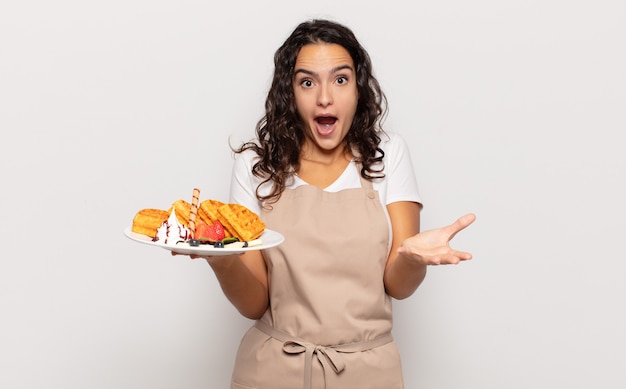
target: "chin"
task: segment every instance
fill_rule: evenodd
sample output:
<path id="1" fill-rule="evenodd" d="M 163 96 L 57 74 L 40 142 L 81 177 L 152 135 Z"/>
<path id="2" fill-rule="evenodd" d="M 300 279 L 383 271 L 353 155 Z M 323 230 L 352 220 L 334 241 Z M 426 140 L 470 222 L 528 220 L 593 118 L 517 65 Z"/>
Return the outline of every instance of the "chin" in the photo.
<path id="1" fill-rule="evenodd" d="M 334 139 L 321 139 L 317 138 L 316 141 L 317 145 L 322 149 L 328 151 L 334 150 L 342 144 L 342 140 Z"/>

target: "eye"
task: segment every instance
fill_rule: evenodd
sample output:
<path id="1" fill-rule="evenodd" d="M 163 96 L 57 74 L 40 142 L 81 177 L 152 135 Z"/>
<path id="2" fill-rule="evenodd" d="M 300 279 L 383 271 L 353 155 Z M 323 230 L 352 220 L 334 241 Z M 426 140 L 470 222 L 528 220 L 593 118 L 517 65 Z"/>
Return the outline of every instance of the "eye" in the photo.
<path id="1" fill-rule="evenodd" d="M 339 76 L 336 81 L 338 83 L 336 84 L 342 85 L 348 82 L 348 81 L 347 77 L 343 76 Z"/>
<path id="2" fill-rule="evenodd" d="M 301 81 L 300 84 L 302 87 L 309 88 L 313 86 L 313 82 L 312 81 L 308 79 L 305 79 Z"/>

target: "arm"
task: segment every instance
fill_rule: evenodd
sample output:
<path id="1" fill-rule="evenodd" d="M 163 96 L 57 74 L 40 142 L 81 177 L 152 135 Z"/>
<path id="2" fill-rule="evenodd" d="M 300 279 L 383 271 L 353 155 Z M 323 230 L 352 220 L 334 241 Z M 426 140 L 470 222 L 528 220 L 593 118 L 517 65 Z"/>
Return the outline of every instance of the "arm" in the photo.
<path id="1" fill-rule="evenodd" d="M 267 308 L 269 303 L 267 268 L 261 251 L 251 251 L 239 256 L 205 257 L 215 274 L 226 297 L 243 316 L 252 319 L 257 319 L 261 317 Z M 230 202 L 244 205 L 258 214 L 261 210 L 255 190 L 259 182 L 251 173 L 255 153 L 245 152 L 241 154 L 236 154 L 231 177 L 230 196 Z"/>
<path id="2" fill-rule="evenodd" d="M 426 265 L 456 264 L 464 260 L 470 260 L 472 257 L 470 253 L 453 250 L 449 245 L 450 240 L 460 231 L 470 225 L 475 219 L 475 215 L 468 214 L 458 219 L 453 223 L 447 226 L 419 233 L 419 216 L 420 208 L 418 203 L 404 202 L 397 202 L 388 205 L 388 210 L 391 221 L 393 233 L 393 239 L 392 246 L 385 270 L 384 279 L 385 286 L 388 294 L 397 299 L 402 299 L 411 296 L 426 276 Z"/>
<path id="3" fill-rule="evenodd" d="M 389 256 L 386 265 L 384 275 L 384 282 L 387 293 L 392 297 L 399 299 L 403 299 L 413 294 L 425 277 L 426 273 L 426 265 L 417 262 L 412 260 L 408 257 L 399 255 L 398 250 L 404 240 L 419 233 L 420 227 L 420 204 L 413 202 L 402 201 L 392 203 L 387 206 L 388 211 L 391 222 L 393 240 Z"/>
<path id="4" fill-rule="evenodd" d="M 267 308 L 269 303 L 268 290 L 268 278 L 267 269 L 261 251 L 251 251 L 239 256 L 204 257 L 212 268 L 225 295 L 228 299 L 242 315 L 250 319 L 257 319 L 261 317 Z M 195 255 L 191 258 L 197 258 Z"/>

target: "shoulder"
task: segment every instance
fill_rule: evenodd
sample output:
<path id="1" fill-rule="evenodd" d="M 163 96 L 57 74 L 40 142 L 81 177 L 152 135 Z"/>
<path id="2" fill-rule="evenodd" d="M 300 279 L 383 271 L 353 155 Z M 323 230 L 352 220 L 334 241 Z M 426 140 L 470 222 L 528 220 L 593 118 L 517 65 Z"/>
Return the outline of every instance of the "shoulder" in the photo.
<path id="1" fill-rule="evenodd" d="M 395 132 L 386 132 L 381 135 L 381 141 L 379 146 L 387 155 L 387 152 L 393 153 L 396 152 L 404 152 L 408 151 L 408 147 L 406 142 L 404 138 L 399 134 Z"/>
<path id="2" fill-rule="evenodd" d="M 256 212 L 260 207 L 255 192 L 259 182 L 258 178 L 252 173 L 252 168 L 257 159 L 255 151 L 247 150 L 240 153 L 234 153 L 234 159 L 230 189 L 230 202 L 241 204 Z"/>
<path id="3" fill-rule="evenodd" d="M 381 141 L 379 144 L 379 148 L 384 152 L 383 163 L 383 168 L 387 173 L 390 169 L 392 170 L 400 164 L 411 163 L 411 158 L 408 145 L 404 138 L 399 134 L 394 132 L 386 132 L 381 135 Z"/>
<path id="4" fill-rule="evenodd" d="M 254 150 L 248 149 L 234 155 L 234 159 L 233 170 L 231 179 L 230 194 L 230 202 L 236 203 L 244 205 L 255 212 L 260 214 L 262 203 L 258 200 L 257 195 L 264 196 L 268 195 L 271 191 L 272 185 L 271 181 L 265 182 L 263 178 L 258 176 L 253 173 L 253 167 L 259 161 L 259 157 Z"/>
<path id="5" fill-rule="evenodd" d="M 417 181 L 409 148 L 407 143 L 402 136 L 397 133 L 387 132 L 381 136 L 380 148 L 384 153 L 383 161 L 385 178 L 379 182 L 379 190 L 384 193 L 386 204 L 401 201 L 408 201 L 421 203 Z M 378 182 L 374 181 L 375 185 Z"/>
<path id="6" fill-rule="evenodd" d="M 237 168 L 246 168 L 246 170 L 250 170 L 254 164 L 258 160 L 258 156 L 252 149 L 248 149 L 241 152 L 234 153 L 235 165 Z"/>

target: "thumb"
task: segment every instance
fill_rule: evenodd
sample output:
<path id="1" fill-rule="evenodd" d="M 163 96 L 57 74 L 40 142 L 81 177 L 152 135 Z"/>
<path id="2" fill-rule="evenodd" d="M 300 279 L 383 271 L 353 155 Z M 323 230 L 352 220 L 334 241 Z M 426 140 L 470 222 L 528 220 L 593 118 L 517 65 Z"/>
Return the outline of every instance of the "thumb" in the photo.
<path id="1" fill-rule="evenodd" d="M 474 213 L 469 213 L 462 216 L 456 220 L 453 224 L 449 225 L 449 229 L 451 230 L 451 234 L 450 239 L 454 238 L 456 234 L 470 225 L 477 219 Z"/>

